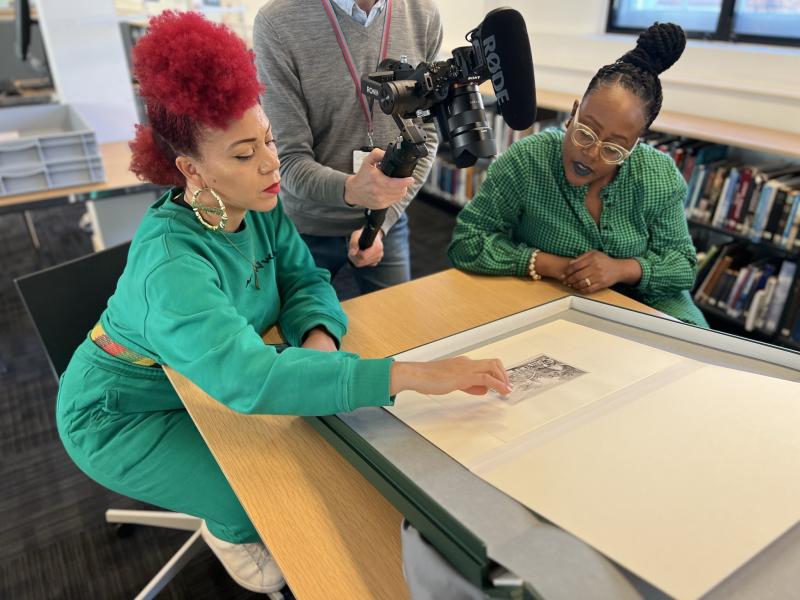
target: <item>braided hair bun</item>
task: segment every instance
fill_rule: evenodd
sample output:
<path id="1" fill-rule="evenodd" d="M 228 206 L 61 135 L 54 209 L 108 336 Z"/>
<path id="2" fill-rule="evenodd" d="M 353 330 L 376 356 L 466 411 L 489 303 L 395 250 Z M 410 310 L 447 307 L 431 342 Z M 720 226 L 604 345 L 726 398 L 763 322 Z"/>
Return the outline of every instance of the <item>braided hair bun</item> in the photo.
<path id="1" fill-rule="evenodd" d="M 670 23 L 655 23 L 640 34 L 635 48 L 625 54 L 614 62 L 599 69 L 589 84 L 584 96 L 603 86 L 621 86 L 642 100 L 645 113 L 644 129 L 648 129 L 659 113 L 662 105 L 662 90 L 659 74 L 672 66 L 683 53 L 686 43 L 685 34 L 680 26 Z"/>
<path id="2" fill-rule="evenodd" d="M 679 26 L 672 23 L 660 23 L 656 22 L 639 35 L 635 48 L 620 57 L 617 61 L 628 63 L 657 75 L 670 68 L 681 57 L 686 45 L 686 39 L 683 29 Z"/>

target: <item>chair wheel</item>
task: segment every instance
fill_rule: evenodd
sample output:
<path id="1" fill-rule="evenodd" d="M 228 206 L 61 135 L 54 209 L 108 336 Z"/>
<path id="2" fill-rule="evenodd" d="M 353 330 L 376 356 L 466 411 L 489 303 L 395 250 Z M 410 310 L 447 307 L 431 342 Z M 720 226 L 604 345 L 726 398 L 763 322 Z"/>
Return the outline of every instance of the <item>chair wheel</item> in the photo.
<path id="1" fill-rule="evenodd" d="M 132 524 L 126 523 L 117 523 L 114 528 L 116 536 L 119 538 L 127 538 L 131 536 L 136 531 L 136 526 Z"/>

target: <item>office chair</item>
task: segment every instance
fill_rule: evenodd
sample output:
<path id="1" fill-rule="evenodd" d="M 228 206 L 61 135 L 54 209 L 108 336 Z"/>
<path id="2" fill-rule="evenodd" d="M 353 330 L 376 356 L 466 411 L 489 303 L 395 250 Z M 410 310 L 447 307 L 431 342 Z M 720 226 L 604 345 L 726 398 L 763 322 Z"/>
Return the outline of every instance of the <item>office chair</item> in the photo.
<path id="1" fill-rule="evenodd" d="M 15 284 L 44 347 L 54 376 L 58 379 L 65 369 L 73 353 L 99 318 L 115 288 L 126 263 L 130 242 L 15 279 Z M 200 531 L 201 519 L 184 514 L 165 511 L 119 510 L 110 509 L 105 512 L 106 522 L 117 524 L 118 534 L 124 535 L 123 525 L 143 525 L 192 531 L 192 535 L 137 596 L 136 600 L 150 599 L 156 596 L 190 559 L 204 547 Z"/>

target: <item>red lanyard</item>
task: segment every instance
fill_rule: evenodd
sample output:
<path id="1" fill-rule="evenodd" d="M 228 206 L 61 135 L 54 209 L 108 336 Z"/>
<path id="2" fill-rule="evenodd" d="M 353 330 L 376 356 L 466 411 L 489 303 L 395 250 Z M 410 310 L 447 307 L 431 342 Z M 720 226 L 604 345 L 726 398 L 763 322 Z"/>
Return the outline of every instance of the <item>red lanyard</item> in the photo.
<path id="1" fill-rule="evenodd" d="M 373 124 L 372 115 L 366 99 L 361 90 L 360 75 L 357 70 L 345 38 L 329 0 L 320 0 L 330 21 L 347 67 L 354 83 L 357 96 L 365 115 L 368 126 L 369 146 L 373 145 L 372 135 L 373 131 Z M 392 0 L 386 0 L 385 18 L 383 28 L 379 62 L 385 60 L 387 56 L 392 14 Z"/>

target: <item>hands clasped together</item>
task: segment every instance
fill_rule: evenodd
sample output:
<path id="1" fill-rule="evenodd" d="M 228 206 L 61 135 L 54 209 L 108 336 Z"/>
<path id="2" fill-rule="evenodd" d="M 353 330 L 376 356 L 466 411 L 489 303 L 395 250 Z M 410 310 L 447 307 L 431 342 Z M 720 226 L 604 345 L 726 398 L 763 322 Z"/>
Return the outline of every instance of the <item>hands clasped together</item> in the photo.
<path id="1" fill-rule="evenodd" d="M 613 258 L 598 250 L 591 250 L 573 258 L 566 257 L 540 252 L 536 260 L 536 268 L 538 273 L 544 277 L 550 277 L 556 279 L 582 293 L 592 293 L 600 291 L 619 283 L 634 285 L 640 281 L 642 274 L 640 263 L 635 259 L 619 259 Z"/>
<path id="2" fill-rule="evenodd" d="M 563 274 L 562 282 L 567 285 L 583 293 L 593 293 L 608 288 L 621 281 L 625 278 L 626 270 L 622 260 L 612 258 L 597 250 L 591 250 L 568 262 Z"/>

